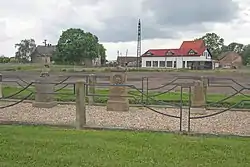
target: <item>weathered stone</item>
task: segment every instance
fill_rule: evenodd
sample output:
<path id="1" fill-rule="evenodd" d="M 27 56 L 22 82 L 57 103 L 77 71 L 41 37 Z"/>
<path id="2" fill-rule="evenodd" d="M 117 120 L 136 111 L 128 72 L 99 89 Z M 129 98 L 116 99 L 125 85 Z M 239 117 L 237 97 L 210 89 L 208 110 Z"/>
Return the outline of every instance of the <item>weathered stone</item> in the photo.
<path id="1" fill-rule="evenodd" d="M 93 105 L 95 101 L 95 97 L 91 95 L 94 95 L 95 93 L 96 76 L 94 74 L 90 74 L 88 77 L 88 81 L 87 81 L 89 85 L 88 86 L 88 93 L 92 96 L 88 96 L 88 101 L 89 105 Z"/>
<path id="2" fill-rule="evenodd" d="M 86 95 L 84 82 L 82 81 L 78 81 L 76 84 L 76 128 L 78 129 L 82 129 L 86 124 L 86 104 L 85 99 Z"/>
<path id="3" fill-rule="evenodd" d="M 113 69 L 111 69 L 111 73 L 112 72 L 110 79 L 110 84 L 115 85 L 120 85 L 121 83 L 121 86 L 111 86 L 109 90 L 109 98 L 107 104 L 107 110 L 110 111 L 118 111 L 123 112 L 129 111 L 129 101 L 127 95 L 128 97 L 128 91 L 126 86 L 122 86 L 127 83 L 127 78 L 126 69 L 125 69 L 121 67 L 117 67 Z"/>
<path id="4" fill-rule="evenodd" d="M 206 102 L 204 87 L 204 85 L 202 81 L 195 81 L 192 90 L 191 108 L 191 113 L 194 114 L 204 114 L 206 110 L 205 111 Z"/>
<path id="5" fill-rule="evenodd" d="M 50 79 L 47 77 L 43 78 L 40 78 L 40 79 L 36 81 L 35 86 L 35 101 L 33 103 L 33 107 L 42 108 L 51 108 L 57 105 L 57 103 L 54 98 L 54 84 L 50 83 L 49 82 Z"/>

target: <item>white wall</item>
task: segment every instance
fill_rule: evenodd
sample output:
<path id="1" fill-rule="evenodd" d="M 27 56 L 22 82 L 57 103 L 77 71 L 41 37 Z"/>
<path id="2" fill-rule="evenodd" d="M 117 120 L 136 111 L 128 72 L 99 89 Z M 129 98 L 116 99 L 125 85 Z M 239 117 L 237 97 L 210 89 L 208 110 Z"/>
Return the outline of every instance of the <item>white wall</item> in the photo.
<path id="1" fill-rule="evenodd" d="M 189 56 L 179 57 L 181 56 L 175 57 L 146 57 L 142 57 L 142 67 L 147 67 L 146 64 L 147 61 L 151 61 L 151 67 L 154 68 L 174 68 L 174 63 L 176 60 L 176 68 L 183 68 L 187 68 L 187 62 L 190 61 L 212 61 L 211 56 L 207 50 L 200 56 Z M 171 61 L 172 63 L 172 67 L 166 67 L 168 66 L 162 67 L 160 67 L 160 61 L 162 61 L 166 62 Z M 158 61 L 158 65 L 157 67 L 153 67 L 153 61 Z M 185 66 L 183 67 L 183 62 L 185 62 Z M 150 68 L 149 66 L 148 68 Z"/>

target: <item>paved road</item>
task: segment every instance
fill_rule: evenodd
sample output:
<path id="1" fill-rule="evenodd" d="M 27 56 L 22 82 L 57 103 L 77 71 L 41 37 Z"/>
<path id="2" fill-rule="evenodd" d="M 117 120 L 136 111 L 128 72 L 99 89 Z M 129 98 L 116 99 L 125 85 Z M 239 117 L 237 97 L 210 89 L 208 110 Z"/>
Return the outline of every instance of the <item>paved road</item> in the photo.
<path id="1" fill-rule="evenodd" d="M 174 80 L 176 78 L 183 77 L 186 79 L 179 79 L 175 82 L 182 83 L 186 83 L 193 82 L 193 77 L 200 77 L 202 76 L 211 78 L 211 86 L 209 89 L 209 92 L 214 93 L 224 93 L 229 94 L 235 92 L 232 88 L 211 87 L 216 85 L 232 86 L 237 89 L 241 88 L 240 84 L 246 87 L 250 87 L 250 79 L 249 74 L 232 73 L 208 73 L 186 72 L 128 72 L 128 84 L 134 85 L 139 88 L 143 87 L 141 81 L 142 77 L 148 77 L 149 79 L 148 85 L 150 89 L 151 88 L 159 87 Z M 13 85 L 17 84 L 9 81 L 18 81 L 21 85 L 26 85 L 22 80 L 29 83 L 34 81 L 39 78 L 40 73 L 36 72 L 2 72 L 4 84 Z M 51 72 L 50 75 L 53 81 L 51 82 L 59 82 L 70 76 L 70 78 L 67 82 L 73 83 L 80 79 L 85 79 L 90 73 L 83 72 L 75 73 Z M 107 73 L 101 72 L 103 73 L 95 73 L 98 77 L 98 83 L 108 83 L 109 81 L 108 77 L 111 73 Z M 170 85 L 161 89 L 161 91 L 166 91 L 174 86 Z M 144 88 L 146 84 L 144 81 Z M 174 90 L 180 90 L 177 88 Z M 227 79 L 232 79 L 231 81 Z"/>

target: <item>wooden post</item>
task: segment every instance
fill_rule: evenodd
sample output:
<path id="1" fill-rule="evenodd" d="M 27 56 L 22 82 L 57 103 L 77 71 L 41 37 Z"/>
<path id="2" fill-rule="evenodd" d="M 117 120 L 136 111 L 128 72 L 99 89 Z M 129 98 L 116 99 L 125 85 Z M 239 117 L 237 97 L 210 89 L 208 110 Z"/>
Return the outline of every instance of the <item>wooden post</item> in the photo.
<path id="1" fill-rule="evenodd" d="M 2 74 L 0 74 L 0 98 L 4 97 L 3 96 L 2 91 Z"/>
<path id="2" fill-rule="evenodd" d="M 93 105 L 95 102 L 95 97 L 93 96 L 95 93 L 96 76 L 94 74 L 90 74 L 88 77 L 88 85 L 89 83 L 88 87 L 88 91 L 90 95 L 89 97 L 88 95 L 88 101 L 89 105 Z"/>
<path id="3" fill-rule="evenodd" d="M 86 124 L 86 104 L 85 100 L 86 94 L 85 90 L 86 86 L 84 82 L 85 81 L 80 81 L 76 82 L 76 129 L 82 129 Z"/>

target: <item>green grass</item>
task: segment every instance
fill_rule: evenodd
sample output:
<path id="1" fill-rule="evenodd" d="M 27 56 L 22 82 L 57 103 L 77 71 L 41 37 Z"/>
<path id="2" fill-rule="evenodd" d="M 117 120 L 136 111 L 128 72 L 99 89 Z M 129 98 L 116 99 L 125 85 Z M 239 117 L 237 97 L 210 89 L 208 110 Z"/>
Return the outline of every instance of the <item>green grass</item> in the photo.
<path id="1" fill-rule="evenodd" d="M 208 94 L 207 97 L 207 102 L 209 106 L 214 107 L 228 107 L 236 104 L 242 101 L 243 100 L 249 100 L 248 102 L 245 102 L 237 106 L 234 107 L 236 108 L 250 108 L 250 103 L 250 98 L 243 95 L 237 95 L 220 103 L 215 103 L 223 99 L 228 96 L 227 95 L 221 94 Z M 151 98 L 146 99 L 146 96 L 144 96 L 144 103 L 151 104 L 151 105 L 174 104 L 179 104 L 181 100 L 180 96 L 180 92 L 171 92 L 167 93 L 157 96 L 153 97 L 155 95 L 160 93 L 157 92 L 149 92 L 149 97 L 153 98 L 149 99 Z M 71 102 L 75 101 L 76 97 L 74 93 L 73 88 L 66 88 L 57 92 L 55 96 L 56 100 L 66 102 L 72 101 Z M 98 103 L 106 103 L 108 99 L 109 90 L 107 89 L 97 89 L 95 95 L 102 95 L 100 96 L 96 96 L 95 98 L 95 102 Z M 140 92 L 135 90 L 130 90 L 129 92 L 129 96 L 130 104 L 141 104 L 141 98 L 142 96 Z M 8 86 L 3 88 L 3 93 L 4 97 L 6 97 L 15 93 L 21 90 L 21 88 L 15 87 L 10 87 Z M 17 99 L 21 99 L 28 95 L 32 90 L 34 93 L 34 88 L 29 88 L 29 89 L 22 92 L 11 98 Z M 183 98 L 182 96 L 183 103 L 184 105 L 188 105 L 189 101 L 189 94 L 187 93 L 183 93 Z M 34 99 L 34 95 L 33 95 L 28 99 Z M 57 89 L 59 88 L 61 87 L 57 87 Z"/>
<path id="2" fill-rule="evenodd" d="M 60 167 L 64 166 L 73 167 L 126 167 L 200 167 L 248 167 L 250 164 L 250 138 L 230 137 L 211 137 L 199 136 L 194 137 L 162 133 L 131 132 L 113 131 L 100 131 L 86 130 L 82 131 L 72 130 L 65 130 L 56 128 L 19 126 L 0 126 L 0 167 Z"/>

